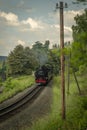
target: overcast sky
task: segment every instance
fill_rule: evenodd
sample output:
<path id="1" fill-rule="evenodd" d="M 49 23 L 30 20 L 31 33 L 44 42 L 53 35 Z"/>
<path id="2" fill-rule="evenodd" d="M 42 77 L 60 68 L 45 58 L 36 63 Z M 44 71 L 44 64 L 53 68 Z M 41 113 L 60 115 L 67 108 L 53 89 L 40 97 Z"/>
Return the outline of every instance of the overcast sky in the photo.
<path id="1" fill-rule="evenodd" d="M 59 30 L 60 30 L 59 15 L 59 11 L 58 9 L 55 13 L 54 9 L 55 10 L 56 3 L 59 3 L 60 0 L 0 0 L 0 55 L 5 56 L 7 56 L 11 50 L 13 50 L 16 45 L 20 44 L 24 46 L 28 46 L 31 47 L 36 41 L 40 41 L 44 43 L 46 40 L 50 40 L 51 44 L 51 46 L 56 43 L 58 44 L 60 40 L 59 41 L 60 34 Z M 85 4 L 73 4 L 72 1 L 75 2 L 75 0 L 63 0 L 64 4 L 66 1 L 68 5 L 68 9 L 64 9 L 64 41 L 72 41 L 72 30 L 71 28 L 74 23 L 75 25 L 74 19 L 74 15 L 75 17 L 77 13 L 80 14 L 82 13 L 85 8 L 87 8 L 87 5 Z"/>

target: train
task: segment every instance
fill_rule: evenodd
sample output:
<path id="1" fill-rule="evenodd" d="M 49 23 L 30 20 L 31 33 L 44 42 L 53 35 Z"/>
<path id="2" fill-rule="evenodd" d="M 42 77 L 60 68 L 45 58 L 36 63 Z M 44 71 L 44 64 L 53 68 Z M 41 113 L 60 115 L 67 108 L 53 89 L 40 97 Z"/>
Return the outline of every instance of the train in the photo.
<path id="1" fill-rule="evenodd" d="M 39 84 L 40 85 L 45 85 L 52 79 L 53 75 L 52 67 L 47 66 L 43 65 L 44 66 L 41 66 L 36 70 L 35 75 L 35 82 Z"/>

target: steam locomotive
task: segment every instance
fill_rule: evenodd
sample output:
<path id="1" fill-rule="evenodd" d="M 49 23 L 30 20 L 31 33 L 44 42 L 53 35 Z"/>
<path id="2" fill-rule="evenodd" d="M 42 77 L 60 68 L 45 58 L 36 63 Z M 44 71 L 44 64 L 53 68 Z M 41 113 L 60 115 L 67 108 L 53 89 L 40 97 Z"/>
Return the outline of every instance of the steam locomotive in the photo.
<path id="1" fill-rule="evenodd" d="M 35 82 L 40 84 L 41 85 L 45 85 L 51 80 L 53 76 L 52 72 L 52 68 L 44 65 L 42 66 L 36 70 L 35 75 Z"/>

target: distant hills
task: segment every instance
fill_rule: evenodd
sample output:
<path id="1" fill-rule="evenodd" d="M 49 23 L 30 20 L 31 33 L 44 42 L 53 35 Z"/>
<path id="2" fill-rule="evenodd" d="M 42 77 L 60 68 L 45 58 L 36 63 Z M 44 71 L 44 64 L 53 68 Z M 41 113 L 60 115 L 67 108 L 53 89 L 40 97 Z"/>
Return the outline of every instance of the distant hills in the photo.
<path id="1" fill-rule="evenodd" d="M 7 56 L 0 56 L 0 61 L 3 61 L 7 59 Z"/>

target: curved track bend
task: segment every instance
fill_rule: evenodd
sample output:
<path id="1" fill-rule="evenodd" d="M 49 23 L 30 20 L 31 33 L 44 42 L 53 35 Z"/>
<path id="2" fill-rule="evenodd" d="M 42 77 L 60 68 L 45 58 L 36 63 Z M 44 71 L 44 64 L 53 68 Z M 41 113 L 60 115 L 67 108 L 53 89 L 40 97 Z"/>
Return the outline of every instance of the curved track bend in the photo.
<path id="1" fill-rule="evenodd" d="M 35 96 L 45 87 L 41 87 L 37 85 L 35 87 L 31 89 L 25 94 L 20 98 L 19 98 L 14 102 L 5 106 L 1 108 L 0 109 L 0 118 L 4 116 L 17 109 L 22 106 L 26 103 L 29 102 L 34 98 L 35 98 Z"/>

